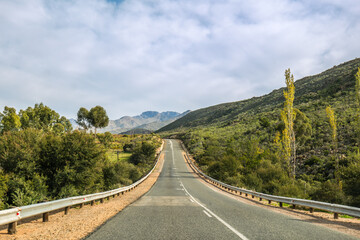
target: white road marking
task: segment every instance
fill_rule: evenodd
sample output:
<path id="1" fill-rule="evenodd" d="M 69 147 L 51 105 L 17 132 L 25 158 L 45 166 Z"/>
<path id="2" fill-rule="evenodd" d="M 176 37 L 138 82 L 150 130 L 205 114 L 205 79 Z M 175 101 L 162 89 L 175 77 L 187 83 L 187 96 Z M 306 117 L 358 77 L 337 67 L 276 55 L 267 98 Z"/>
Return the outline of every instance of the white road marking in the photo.
<path id="1" fill-rule="evenodd" d="M 205 209 L 209 214 L 213 216 L 219 221 L 232 231 L 234 233 L 241 239 L 245 240 L 249 240 L 244 235 L 239 232 L 229 224 L 222 219 L 210 210 L 195 199 L 187 190 L 183 185 L 184 189 L 184 190 L 189 196 L 189 197 L 199 205 Z"/>
<path id="2" fill-rule="evenodd" d="M 241 239 L 244 240 L 248 240 L 248 238 L 247 238 L 233 227 L 218 216 L 194 198 L 187 190 L 181 181 L 180 181 L 182 184 L 183 190 L 186 192 L 184 193 L 190 197 L 190 200 L 192 200 L 206 210 L 206 212 L 213 216 L 219 221 L 223 224 L 234 233 Z M 170 145 L 172 153 L 173 163 L 174 164 L 175 164 L 173 147 L 172 142 L 170 139 Z"/>
<path id="3" fill-rule="evenodd" d="M 190 201 L 193 202 L 195 202 L 191 199 L 190 197 Z"/>
<path id="4" fill-rule="evenodd" d="M 175 165 L 175 161 L 174 154 L 172 141 L 170 139 L 170 145 L 172 153 L 173 164 Z"/>
<path id="5" fill-rule="evenodd" d="M 212 217 L 207 211 L 203 210 L 203 211 L 207 216 L 211 218 Z"/>

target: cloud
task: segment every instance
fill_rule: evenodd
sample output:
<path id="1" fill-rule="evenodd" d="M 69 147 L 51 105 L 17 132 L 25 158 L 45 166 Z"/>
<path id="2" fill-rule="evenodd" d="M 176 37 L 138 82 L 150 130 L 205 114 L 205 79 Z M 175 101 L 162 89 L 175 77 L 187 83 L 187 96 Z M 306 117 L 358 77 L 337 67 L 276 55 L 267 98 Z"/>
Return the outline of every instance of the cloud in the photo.
<path id="1" fill-rule="evenodd" d="M 0 1 L 0 31 L 4 33 L 0 41 L 0 106 L 14 106 L 18 109 L 33 105 L 38 102 L 43 102 L 65 116 L 73 117 L 81 106 L 90 108 L 96 105 L 103 105 L 112 119 L 127 115 L 135 115 L 146 110 L 164 111 L 169 110 L 182 111 L 204 107 L 224 102 L 235 101 L 265 94 L 284 85 L 284 70 L 290 67 L 296 79 L 322 71 L 337 64 L 355 58 L 360 51 L 360 27 L 358 15 L 360 5 L 357 0 L 327 0 L 313 1 L 307 0 L 237 1 L 233 0 L 219 1 L 210 0 L 112 1 L 100 0 L 82 1 L 78 0 L 58 1 L 31 0 L 25 1 Z"/>

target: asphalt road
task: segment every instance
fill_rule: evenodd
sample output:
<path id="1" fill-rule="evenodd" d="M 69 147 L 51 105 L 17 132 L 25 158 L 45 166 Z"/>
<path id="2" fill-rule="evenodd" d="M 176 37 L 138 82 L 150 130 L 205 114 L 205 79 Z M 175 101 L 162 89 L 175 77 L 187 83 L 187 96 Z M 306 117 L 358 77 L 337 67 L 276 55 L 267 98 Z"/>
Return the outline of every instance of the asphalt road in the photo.
<path id="1" fill-rule="evenodd" d="M 210 188 L 203 184 L 194 174 L 190 173 L 182 155 L 180 144 L 174 140 L 167 140 L 165 147 L 165 160 L 163 169 L 157 181 L 150 191 L 137 201 L 126 208 L 89 236 L 88 240 L 99 239 L 217 239 L 305 239 L 358 239 L 330 229 L 309 223 L 296 218 L 278 213 L 259 207 L 246 204 Z"/>

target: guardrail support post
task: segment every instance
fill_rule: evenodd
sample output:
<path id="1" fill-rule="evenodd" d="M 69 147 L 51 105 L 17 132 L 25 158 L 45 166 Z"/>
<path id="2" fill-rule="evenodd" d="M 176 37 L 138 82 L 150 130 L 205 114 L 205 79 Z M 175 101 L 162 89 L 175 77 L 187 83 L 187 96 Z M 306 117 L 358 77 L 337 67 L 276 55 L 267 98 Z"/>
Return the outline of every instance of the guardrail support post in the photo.
<path id="1" fill-rule="evenodd" d="M 106 196 L 106 200 L 109 201 L 110 199 L 109 195 L 107 198 Z"/>
<path id="2" fill-rule="evenodd" d="M 49 220 L 49 212 L 45 212 L 47 213 L 43 213 L 43 222 L 48 222 Z"/>
<path id="3" fill-rule="evenodd" d="M 279 202 L 279 206 L 282 207 L 283 207 L 283 203 L 281 202 Z"/>
<path id="4" fill-rule="evenodd" d="M 260 196 L 259 201 L 262 201 L 262 198 Z"/>
<path id="5" fill-rule="evenodd" d="M 69 212 L 70 207 L 68 206 L 69 207 L 65 207 L 64 215 L 65 214 L 66 216 Z"/>
<path id="6" fill-rule="evenodd" d="M 253 198 L 256 196 L 252 195 L 252 199 Z"/>
<path id="7" fill-rule="evenodd" d="M 16 226 L 17 228 L 17 222 L 12 222 L 14 223 L 9 223 L 8 228 L 8 234 L 15 234 L 17 230 Z"/>
<path id="8" fill-rule="evenodd" d="M 268 204 L 271 204 L 271 200 L 268 200 Z"/>
<path id="9" fill-rule="evenodd" d="M 242 194 L 242 192 L 239 192 L 240 197 Z"/>
<path id="10" fill-rule="evenodd" d="M 100 200 L 100 203 L 104 203 L 104 199 L 102 197 Z"/>
<path id="11" fill-rule="evenodd" d="M 339 214 L 338 213 L 334 213 L 334 219 L 338 219 L 339 218 Z"/>
<path id="12" fill-rule="evenodd" d="M 93 199 L 91 202 L 91 206 L 94 206 L 95 205 L 95 201 Z"/>
<path id="13" fill-rule="evenodd" d="M 245 196 L 248 197 L 248 195 L 249 194 L 245 193 Z"/>
<path id="14" fill-rule="evenodd" d="M 292 209 L 295 209 L 296 207 L 296 205 L 294 203 L 292 206 Z"/>
<path id="15" fill-rule="evenodd" d="M 314 211 L 314 209 L 312 208 L 310 208 L 310 213 L 313 213 Z"/>

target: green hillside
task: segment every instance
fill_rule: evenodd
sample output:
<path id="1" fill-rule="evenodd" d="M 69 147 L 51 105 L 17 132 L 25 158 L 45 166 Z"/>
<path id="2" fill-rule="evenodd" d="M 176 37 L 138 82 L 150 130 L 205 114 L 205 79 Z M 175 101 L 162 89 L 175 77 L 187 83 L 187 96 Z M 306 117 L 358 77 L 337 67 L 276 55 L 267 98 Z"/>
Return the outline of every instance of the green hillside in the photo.
<path id="1" fill-rule="evenodd" d="M 355 75 L 360 65 L 360 58 L 336 66 L 317 75 L 306 77 L 295 82 L 295 98 L 294 105 L 297 111 L 295 122 L 296 148 L 296 178 L 292 178 L 285 160 L 282 142 L 284 125 L 279 114 L 284 107 L 283 89 L 275 90 L 266 95 L 232 103 L 226 103 L 197 110 L 190 113 L 158 131 L 164 136 L 175 136 L 183 140 L 185 144 L 195 158 L 202 170 L 211 176 L 227 183 L 272 194 L 306 198 L 331 202 L 360 206 L 360 157 L 359 151 L 360 135 L 360 110 L 355 94 Z M 330 124 L 325 110 L 327 106 L 331 106 L 335 113 L 337 130 L 336 142 L 333 141 Z"/>
<path id="2" fill-rule="evenodd" d="M 241 114 L 255 114 L 282 108 L 284 99 L 283 96 L 283 88 L 272 91 L 272 92 L 266 95 L 236 102 L 221 104 L 193 111 L 185 116 L 162 128 L 157 132 L 172 131 L 182 128 L 184 128 L 213 125 L 222 125 L 231 124 L 241 118 Z M 356 59 L 334 67 L 318 75 L 306 77 L 295 82 L 295 86 L 296 90 L 295 95 L 295 104 L 299 105 L 318 100 L 341 97 L 348 94 L 349 91 L 353 91 L 355 83 L 354 76 L 360 63 L 360 58 Z"/>

